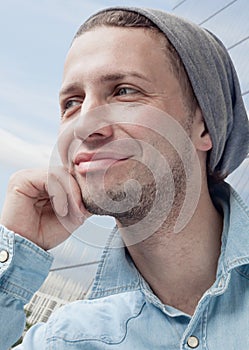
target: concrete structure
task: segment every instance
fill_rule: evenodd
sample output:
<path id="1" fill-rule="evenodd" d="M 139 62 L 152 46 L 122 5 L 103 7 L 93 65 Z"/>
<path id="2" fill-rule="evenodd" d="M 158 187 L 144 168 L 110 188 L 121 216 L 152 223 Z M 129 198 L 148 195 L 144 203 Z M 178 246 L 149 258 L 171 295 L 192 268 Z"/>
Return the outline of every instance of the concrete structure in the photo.
<path id="1" fill-rule="evenodd" d="M 88 289 L 84 289 L 81 283 L 77 283 L 69 279 L 64 279 L 61 275 L 54 273 L 50 273 L 47 279 L 38 292 L 34 295 L 29 304 L 24 307 L 28 314 L 27 323 L 34 324 L 38 322 L 46 322 L 53 311 L 57 310 L 57 309 L 66 304 L 75 300 L 84 299 L 91 285 L 92 284 L 88 285 Z"/>

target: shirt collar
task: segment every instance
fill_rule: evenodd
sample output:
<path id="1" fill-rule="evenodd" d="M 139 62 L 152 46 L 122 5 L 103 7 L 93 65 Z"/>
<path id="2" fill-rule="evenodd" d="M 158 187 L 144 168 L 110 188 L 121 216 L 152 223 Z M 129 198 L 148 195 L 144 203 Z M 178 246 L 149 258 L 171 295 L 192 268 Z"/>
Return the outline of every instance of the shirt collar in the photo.
<path id="1" fill-rule="evenodd" d="M 103 252 L 101 260 L 99 264 L 89 299 L 95 298 L 99 298 L 105 296 L 112 295 L 123 291 L 136 290 L 140 289 L 140 285 L 139 272 L 135 267 L 129 254 L 127 249 L 125 248 L 121 237 L 118 231 L 117 227 L 115 227 L 110 236 L 107 242 L 107 244 Z"/>
<path id="2" fill-rule="evenodd" d="M 249 209 L 235 190 L 228 184 L 225 183 L 220 186 L 217 192 L 217 197 L 223 210 L 224 218 L 221 253 L 220 258 L 220 263 L 218 268 L 218 272 L 222 272 L 226 273 L 237 267 L 244 265 L 249 264 Z"/>
<path id="3" fill-rule="evenodd" d="M 217 276 L 228 272 L 234 268 L 242 265 L 249 264 L 249 247 L 248 243 L 249 239 L 249 210 L 236 191 L 230 187 L 227 183 L 216 185 L 214 202 L 222 209 L 224 217 L 224 223 L 223 227 L 221 252 L 217 272 Z M 116 227 L 115 227 L 109 238 L 106 246 L 103 252 L 100 264 L 99 264 L 89 299 L 97 298 L 131 290 L 140 290 L 140 285 L 141 277 L 130 256 L 127 249 L 123 247 L 122 240 Z"/>

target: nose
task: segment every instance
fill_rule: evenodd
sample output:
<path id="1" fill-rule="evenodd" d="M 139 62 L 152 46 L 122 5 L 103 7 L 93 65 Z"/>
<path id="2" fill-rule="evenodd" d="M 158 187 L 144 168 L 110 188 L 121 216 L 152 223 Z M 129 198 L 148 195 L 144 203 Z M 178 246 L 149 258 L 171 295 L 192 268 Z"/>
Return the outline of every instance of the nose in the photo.
<path id="1" fill-rule="evenodd" d="M 86 143 L 94 143 L 103 141 L 110 138 L 113 133 L 113 128 L 110 119 L 108 122 L 108 112 L 109 106 L 103 102 L 96 99 L 85 99 L 82 105 L 79 118 L 77 118 L 74 128 L 74 137 Z"/>

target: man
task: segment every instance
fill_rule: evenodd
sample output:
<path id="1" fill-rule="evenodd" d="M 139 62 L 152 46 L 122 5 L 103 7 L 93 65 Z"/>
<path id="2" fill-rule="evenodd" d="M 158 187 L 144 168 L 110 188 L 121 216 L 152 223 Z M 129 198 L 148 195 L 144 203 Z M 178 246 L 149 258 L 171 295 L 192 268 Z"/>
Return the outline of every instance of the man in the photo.
<path id="1" fill-rule="evenodd" d="M 248 152 L 249 138 L 249 127 L 235 70 L 223 45 L 211 34 L 184 20 L 160 11 L 134 8 L 112 8 L 98 13 L 81 26 L 74 39 L 67 57 L 60 96 L 61 114 L 61 130 L 58 147 L 63 166 L 55 168 L 51 167 L 48 179 L 46 171 L 36 170 L 21 171 L 11 178 L 1 219 L 1 349 L 6 350 L 21 335 L 24 323 L 23 306 L 46 278 L 51 262 L 51 256 L 45 251 L 64 241 L 90 214 L 111 215 L 116 218 L 117 226 L 108 241 L 88 300 L 80 301 L 67 305 L 53 315 L 47 323 L 33 326 L 18 349 L 186 349 L 249 349 L 248 327 L 249 285 L 248 210 L 235 191 L 222 180 L 240 164 Z"/>

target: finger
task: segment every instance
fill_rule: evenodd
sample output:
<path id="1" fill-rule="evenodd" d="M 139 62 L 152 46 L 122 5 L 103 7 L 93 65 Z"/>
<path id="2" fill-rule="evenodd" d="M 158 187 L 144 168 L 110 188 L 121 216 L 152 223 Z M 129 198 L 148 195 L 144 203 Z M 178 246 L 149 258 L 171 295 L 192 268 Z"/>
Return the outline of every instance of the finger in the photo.
<path id="1" fill-rule="evenodd" d="M 61 217 L 65 217 L 68 213 L 68 202 L 67 193 L 60 181 L 58 177 L 54 174 L 50 173 L 49 175 L 48 184 L 48 191 L 52 204 L 54 210 L 57 215 Z"/>
<path id="2" fill-rule="evenodd" d="M 85 217 L 89 215 L 89 214 L 86 210 L 83 203 L 81 190 L 77 182 L 73 176 L 67 172 L 67 176 L 69 176 L 70 190 L 67 194 L 68 196 L 69 208 L 70 212 L 77 217 Z"/>
<path id="3" fill-rule="evenodd" d="M 53 204 L 56 210 L 60 216 L 70 215 L 79 218 L 87 217 L 87 213 L 84 207 L 81 195 L 81 191 L 78 184 L 71 174 L 66 170 L 62 167 L 58 167 L 50 170 L 49 179 L 49 192 L 53 199 Z"/>

